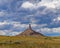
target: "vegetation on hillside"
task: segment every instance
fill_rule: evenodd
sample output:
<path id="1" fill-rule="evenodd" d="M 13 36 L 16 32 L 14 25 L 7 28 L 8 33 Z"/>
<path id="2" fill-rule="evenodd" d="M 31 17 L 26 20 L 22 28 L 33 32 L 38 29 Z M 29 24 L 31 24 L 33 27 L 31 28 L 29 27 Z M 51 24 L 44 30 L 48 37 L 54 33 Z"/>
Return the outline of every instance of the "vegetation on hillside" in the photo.
<path id="1" fill-rule="evenodd" d="M 0 48 L 60 48 L 60 37 L 40 37 L 28 36 L 0 36 Z"/>

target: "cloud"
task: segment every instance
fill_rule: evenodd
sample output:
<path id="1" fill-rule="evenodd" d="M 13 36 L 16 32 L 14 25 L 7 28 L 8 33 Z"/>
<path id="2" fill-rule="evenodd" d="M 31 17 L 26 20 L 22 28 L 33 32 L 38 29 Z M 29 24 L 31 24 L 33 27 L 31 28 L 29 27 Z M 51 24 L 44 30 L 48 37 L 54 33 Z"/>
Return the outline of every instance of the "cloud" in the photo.
<path id="1" fill-rule="evenodd" d="M 1 27 L 2 26 L 6 25 L 9 24 L 13 25 L 9 27 L 12 27 L 10 29 L 6 29 L 6 27 L 4 30 L 0 30 L 2 33 L 5 33 L 1 35 L 12 35 L 12 36 L 16 35 L 20 33 L 28 27 L 28 24 L 22 24 L 18 22 L 9 22 L 5 21 L 1 23 Z M 44 27 L 48 25 L 46 24 L 38 24 L 40 25 L 36 24 L 31 24 L 31 25 L 34 31 L 35 30 L 38 32 L 40 32 L 44 34 L 47 33 L 59 33 L 60 32 L 60 28 L 48 28 Z M 3 26 L 2 28 L 4 28 Z"/>
<path id="2" fill-rule="evenodd" d="M 21 7 L 26 8 L 34 8 L 35 7 L 34 4 L 31 3 L 27 1 L 28 2 L 24 2 Z"/>
<path id="3" fill-rule="evenodd" d="M 60 1 L 58 0 L 59 1 L 53 0 L 54 1 L 50 0 L 43 0 L 38 2 L 36 1 L 35 3 L 27 1 L 25 3 L 24 1 L 21 7 L 26 8 L 31 8 L 29 9 L 34 8 L 39 8 L 41 6 L 46 6 L 48 8 L 55 8 L 59 7 L 59 5 Z"/>
<path id="4" fill-rule="evenodd" d="M 22 32 L 13 32 L 9 33 L 10 37 L 11 35 L 14 36 L 20 34 Z"/>
<path id="5" fill-rule="evenodd" d="M 51 33 L 60 33 L 60 27 L 56 28 L 42 28 L 35 30 L 37 31 L 44 34 L 46 33 L 50 34 Z"/>
<path id="6" fill-rule="evenodd" d="M 56 28 L 53 28 L 52 31 L 58 33 L 60 33 L 60 27 Z"/>
<path id="7" fill-rule="evenodd" d="M 0 18 L 2 16 L 6 16 L 8 14 L 5 10 L 1 10 L 0 13 Z"/>
<path id="8" fill-rule="evenodd" d="M 58 8 L 60 5 L 59 6 L 60 1 L 58 0 L 43 0 L 37 4 L 40 6 L 46 6 L 48 8 Z"/>
<path id="9" fill-rule="evenodd" d="M 5 25 L 10 23 L 6 21 L 5 21 L 4 22 L 0 22 L 0 25 Z"/>
<path id="10" fill-rule="evenodd" d="M 23 0 L 10 0 L 12 1 L 8 0 L 0 0 L 1 4 L 0 2 L 0 30 L 5 31 L 3 30 L 8 30 L 4 32 L 8 32 L 9 31 L 8 35 L 9 34 L 10 35 L 14 35 L 15 33 L 15 35 L 20 32 L 22 32 L 27 26 L 28 28 L 28 24 L 30 23 L 33 25 L 31 25 L 34 30 L 37 30 L 37 28 L 39 32 L 40 30 L 41 29 L 43 33 L 50 32 L 48 33 L 52 32 L 51 33 L 56 31 L 53 31 L 57 29 L 56 33 L 57 32 L 58 34 L 59 30 L 58 32 L 60 25 L 60 3 L 59 5 L 60 1 L 58 0 L 59 1 L 55 0 L 43 0 L 39 1 L 33 0 L 32 1 L 28 0 L 29 1 L 25 0 L 27 1 Z"/>
<path id="11" fill-rule="evenodd" d="M 0 30 L 0 35 L 4 35 L 8 36 L 6 35 L 10 36 L 14 36 L 19 34 L 21 32 L 15 32 L 11 30 Z"/>
<path id="12" fill-rule="evenodd" d="M 6 35 L 6 33 L 4 31 L 0 30 L 0 35 Z"/>
<path id="13" fill-rule="evenodd" d="M 13 22 L 3 21 L 5 22 L 0 22 L 0 31 L 3 31 L 1 32 L 6 34 L 4 35 L 16 35 L 20 33 L 21 32 L 23 32 L 27 27 L 28 29 L 28 24 L 22 24 L 19 22 Z M 46 26 L 45 24 L 41 25 L 33 24 L 31 24 L 32 28 L 36 28 L 36 27 L 40 28 Z"/>
<path id="14" fill-rule="evenodd" d="M 36 29 L 36 31 L 41 33 L 47 36 L 60 36 L 60 27 L 56 27 L 58 28 L 44 28 Z"/>
<path id="15" fill-rule="evenodd" d="M 56 17 L 58 18 L 53 19 L 53 21 L 60 21 L 60 17 Z"/>
<path id="16" fill-rule="evenodd" d="M 57 20 L 60 20 L 60 17 L 57 17 Z"/>

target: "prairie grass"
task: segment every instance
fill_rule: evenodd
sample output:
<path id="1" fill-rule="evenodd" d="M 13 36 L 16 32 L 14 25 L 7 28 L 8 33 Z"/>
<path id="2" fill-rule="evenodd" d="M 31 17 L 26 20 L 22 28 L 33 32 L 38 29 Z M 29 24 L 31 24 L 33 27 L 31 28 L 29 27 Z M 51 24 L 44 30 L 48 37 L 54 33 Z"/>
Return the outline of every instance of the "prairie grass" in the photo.
<path id="1" fill-rule="evenodd" d="M 60 37 L 42 37 L 38 36 L 40 37 L 27 36 L 0 36 L 0 48 L 60 48 Z"/>

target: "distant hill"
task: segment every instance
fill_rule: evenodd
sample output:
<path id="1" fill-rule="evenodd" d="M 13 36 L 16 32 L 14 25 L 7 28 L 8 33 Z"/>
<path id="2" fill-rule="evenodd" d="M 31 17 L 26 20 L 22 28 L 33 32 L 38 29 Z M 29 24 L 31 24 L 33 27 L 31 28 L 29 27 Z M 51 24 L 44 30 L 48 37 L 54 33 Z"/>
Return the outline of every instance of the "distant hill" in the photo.
<path id="1" fill-rule="evenodd" d="M 44 35 L 40 33 L 35 31 L 32 29 L 30 24 L 29 23 L 29 27 L 24 31 L 18 35 L 16 36 L 44 36 Z"/>

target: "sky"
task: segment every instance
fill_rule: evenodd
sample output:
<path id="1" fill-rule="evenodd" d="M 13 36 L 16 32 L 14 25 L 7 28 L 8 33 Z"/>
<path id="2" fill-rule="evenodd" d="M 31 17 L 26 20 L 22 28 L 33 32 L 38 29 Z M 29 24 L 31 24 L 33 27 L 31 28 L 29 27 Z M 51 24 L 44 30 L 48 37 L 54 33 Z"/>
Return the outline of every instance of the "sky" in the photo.
<path id="1" fill-rule="evenodd" d="M 27 28 L 30 23 L 33 29 L 34 30 L 43 34 L 47 36 L 60 36 L 60 0 L 0 0 L 0 35 L 5 35 L 14 36 L 22 32 Z"/>

